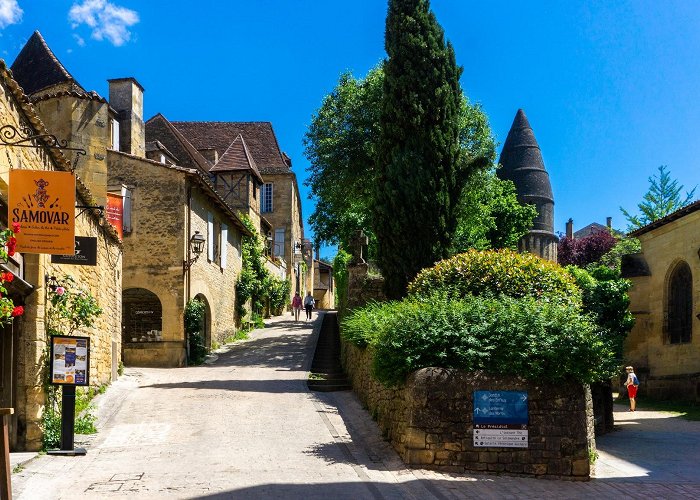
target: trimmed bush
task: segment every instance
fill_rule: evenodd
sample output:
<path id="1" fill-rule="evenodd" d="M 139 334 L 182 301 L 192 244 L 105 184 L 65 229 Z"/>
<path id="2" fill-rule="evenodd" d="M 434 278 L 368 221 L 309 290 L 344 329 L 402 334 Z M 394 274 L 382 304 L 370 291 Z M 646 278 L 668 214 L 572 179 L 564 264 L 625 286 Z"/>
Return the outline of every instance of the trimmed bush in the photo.
<path id="1" fill-rule="evenodd" d="M 374 375 L 385 384 L 391 385 L 403 382 L 407 374 L 418 369 L 433 366 L 471 371 L 480 370 L 507 375 L 521 376 L 531 380 L 546 380 L 550 381 L 573 380 L 586 383 L 607 379 L 616 371 L 614 357 L 603 340 L 599 327 L 580 312 L 577 306 L 556 301 L 546 302 L 529 297 L 513 298 L 502 296 L 498 298 L 468 296 L 458 301 L 442 294 L 429 297 L 411 297 L 399 302 L 376 304 L 352 312 L 343 322 L 342 334 L 345 339 L 361 346 L 367 345 L 374 353 Z"/>
<path id="2" fill-rule="evenodd" d="M 485 296 L 533 297 L 541 300 L 576 305 L 581 305 L 581 292 L 570 274 L 556 264 L 527 253 L 522 254 L 506 249 L 495 251 L 482 251 L 472 250 L 439 262 L 434 267 L 422 270 L 408 288 L 409 295 L 420 297 L 430 296 L 435 293 L 444 293 L 454 298 L 463 298 L 470 295 Z"/>

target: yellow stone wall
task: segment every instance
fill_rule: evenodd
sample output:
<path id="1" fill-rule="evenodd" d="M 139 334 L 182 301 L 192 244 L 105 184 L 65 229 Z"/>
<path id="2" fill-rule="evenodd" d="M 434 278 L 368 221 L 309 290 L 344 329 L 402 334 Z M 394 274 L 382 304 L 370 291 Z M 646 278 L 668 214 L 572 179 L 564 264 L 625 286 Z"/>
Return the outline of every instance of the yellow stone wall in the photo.
<path id="1" fill-rule="evenodd" d="M 76 172 L 83 180 L 94 196 L 98 205 L 106 205 L 107 173 L 106 152 L 111 146 L 111 141 L 109 121 L 110 117 L 108 104 L 100 99 L 88 97 L 77 97 L 70 95 L 62 95 L 38 101 L 35 106 L 39 116 L 52 134 L 56 135 L 59 140 L 68 140 L 68 147 L 83 148 L 87 154 L 79 159 Z M 72 164 L 75 153 L 69 151 L 66 155 Z"/>
<path id="2" fill-rule="evenodd" d="M 156 294 L 161 301 L 163 317 L 161 342 L 125 343 L 125 364 L 141 366 L 184 366 L 186 359 L 186 351 L 184 329 L 184 309 L 187 299 L 200 295 L 205 298 L 210 312 L 209 345 L 214 341 L 220 342 L 235 331 L 235 281 L 241 270 L 241 234 L 224 210 L 214 203 L 201 187 L 193 186 L 190 212 L 188 187 L 193 183 L 184 171 L 153 161 L 110 150 L 108 157 L 111 184 L 126 184 L 132 191 L 132 232 L 124 236 L 124 268 L 123 289 L 144 288 Z M 227 267 L 222 270 L 219 260 L 209 261 L 206 248 L 189 270 L 190 281 L 188 290 L 187 276 L 183 271 L 183 262 L 187 257 L 187 249 L 191 235 L 198 231 L 207 238 L 207 212 L 214 214 L 215 222 L 228 224 L 227 253 Z"/>
<path id="3" fill-rule="evenodd" d="M 672 389 L 675 384 L 672 380 L 675 376 L 684 379 L 684 374 L 697 374 L 700 370 L 700 331 L 696 314 L 700 309 L 700 260 L 698 252 L 700 248 L 700 212 L 696 211 L 677 220 L 670 222 L 659 228 L 641 235 L 642 252 L 651 272 L 651 276 L 631 278 L 633 285 L 629 293 L 631 302 L 630 309 L 637 320 L 625 343 L 625 362 L 632 365 L 644 375 L 645 381 L 640 389 L 661 392 Z M 692 339 L 690 343 L 672 344 L 667 342 L 664 333 L 664 323 L 665 305 L 667 300 L 669 275 L 677 263 L 682 260 L 690 266 L 693 277 L 693 310 Z M 693 386 L 692 393 L 697 390 Z"/>
<path id="4" fill-rule="evenodd" d="M 25 315 L 18 321 L 19 335 L 18 356 L 16 360 L 16 384 L 15 415 L 19 430 L 18 445 L 20 449 L 37 450 L 41 447 L 42 432 L 39 424 L 45 400 L 43 381 L 47 367 L 44 356 L 48 341 L 45 326 L 46 300 L 45 276 L 71 275 L 79 286 L 90 291 L 104 311 L 98 318 L 94 326 L 74 333 L 89 336 L 91 341 L 90 384 L 96 386 L 107 384 L 116 377 L 116 369 L 121 359 L 121 289 L 122 255 L 121 247 L 110 227 L 101 224 L 98 218 L 89 212 L 79 216 L 76 209 L 76 235 L 98 237 L 98 255 L 97 266 L 54 265 L 50 263 L 50 255 L 24 254 L 24 279 L 36 288 L 27 298 L 25 304 Z M 7 204 L 9 190 L 8 179 L 10 167 L 41 170 L 59 170 L 58 165 L 44 149 L 9 147 L 2 147 L 0 158 L 0 197 Z M 29 123 L 27 116 L 14 96 L 11 88 L 6 81 L 0 80 L 0 123 L 18 126 Z M 88 204 L 91 200 L 78 197 L 78 204 Z"/>

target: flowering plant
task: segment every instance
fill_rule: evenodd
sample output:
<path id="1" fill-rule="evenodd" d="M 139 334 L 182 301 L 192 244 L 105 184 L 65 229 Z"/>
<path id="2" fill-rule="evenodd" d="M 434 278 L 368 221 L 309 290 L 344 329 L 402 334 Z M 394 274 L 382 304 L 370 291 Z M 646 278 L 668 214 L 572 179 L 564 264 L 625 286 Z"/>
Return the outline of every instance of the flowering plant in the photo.
<path id="1" fill-rule="evenodd" d="M 24 312 L 23 306 L 15 306 L 12 300 L 7 297 L 7 290 L 4 283 L 11 283 L 15 276 L 10 272 L 0 272 L 0 324 L 5 324 L 10 322 L 14 317 L 21 316 Z M 15 254 L 16 240 L 15 234 L 20 232 L 20 227 L 19 223 L 12 223 L 12 227 L 4 230 L 0 231 L 0 258 L 6 262 L 7 258 Z"/>

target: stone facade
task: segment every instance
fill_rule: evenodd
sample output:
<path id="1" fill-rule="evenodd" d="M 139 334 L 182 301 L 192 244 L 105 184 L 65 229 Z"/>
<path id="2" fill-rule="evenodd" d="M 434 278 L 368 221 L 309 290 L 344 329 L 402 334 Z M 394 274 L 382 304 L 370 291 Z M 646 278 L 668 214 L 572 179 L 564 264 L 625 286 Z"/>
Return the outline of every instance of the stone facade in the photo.
<path id="1" fill-rule="evenodd" d="M 372 357 L 368 351 L 343 341 L 341 357 L 343 365 L 360 400 L 376 420 L 383 433 L 407 464 L 455 472 L 470 471 L 520 474 L 544 477 L 588 480 L 591 472 L 590 456 L 595 450 L 592 401 L 588 386 L 571 383 L 557 385 L 532 383 L 518 378 L 435 368 L 422 369 L 409 375 L 405 385 L 387 389 L 371 376 Z M 473 446 L 473 394 L 474 390 L 508 390 L 527 391 L 529 400 L 528 448 L 482 448 Z"/>
<path id="2" fill-rule="evenodd" d="M 371 301 L 381 302 L 387 300 L 383 290 L 384 284 L 384 280 L 382 276 L 369 274 L 369 267 L 367 263 L 360 264 L 349 265 L 348 270 L 348 283 L 347 304 L 339 304 L 340 311 L 361 307 Z"/>
<path id="3" fill-rule="evenodd" d="M 700 203 L 696 202 L 684 209 L 633 233 L 641 241 L 642 253 L 634 256 L 635 265 L 632 269 L 623 262 L 623 274 L 628 272 L 633 285 L 629 292 L 630 298 L 630 310 L 635 316 L 635 324 L 624 345 L 624 363 L 633 365 L 640 380 L 639 395 L 645 397 L 700 400 L 700 325 L 697 313 L 700 308 L 700 261 L 698 257 L 700 246 Z M 687 304 L 684 304 L 683 321 L 687 334 L 686 338 L 672 339 L 669 327 L 679 314 L 672 305 L 672 279 L 674 272 L 686 265 L 689 273 L 687 285 Z"/>
<path id="4" fill-rule="evenodd" d="M 316 308 L 329 310 L 335 308 L 335 284 L 333 276 L 333 269 L 331 265 L 319 260 L 314 260 L 314 277 L 313 294 L 316 304 Z"/>
<path id="5" fill-rule="evenodd" d="M 13 270 L 18 277 L 33 287 L 33 292 L 24 298 L 16 297 L 25 306 L 25 315 L 16 321 L 12 328 L 15 341 L 9 385 L 3 384 L 3 391 L 10 387 L 9 401 L 16 411 L 12 421 L 13 444 L 16 449 L 38 450 L 41 446 L 42 433 L 40 421 L 45 399 L 43 380 L 47 369 L 45 355 L 48 340 L 45 325 L 47 308 L 45 276 L 56 276 L 59 280 L 65 274 L 72 276 L 80 287 L 89 290 L 104 312 L 97 319 L 94 326 L 78 332 L 91 338 L 90 379 L 91 385 L 98 386 L 107 384 L 116 378 L 118 365 L 121 361 L 121 297 L 122 251 L 119 240 L 113 228 L 102 220 L 96 211 L 89 210 L 81 214 L 77 209 L 75 235 L 96 237 L 98 241 L 97 266 L 56 265 L 51 263 L 50 255 L 36 254 L 17 255 L 14 260 L 18 265 Z M 0 198 L 6 208 L 9 190 L 8 177 L 10 168 L 45 170 L 70 170 L 72 165 L 60 152 L 39 147 L 32 148 L 4 147 L 8 164 L 0 172 Z M 31 126 L 35 133 L 47 133 L 29 101 L 9 75 L 4 65 L 0 61 L 0 120 L 4 125 Z M 76 184 L 78 205 L 95 205 L 95 198 L 79 177 Z"/>
<path id="6" fill-rule="evenodd" d="M 207 347 L 222 340 L 235 332 L 237 324 L 235 282 L 241 270 L 241 224 L 197 171 L 164 164 L 111 150 L 108 154 L 110 184 L 127 184 L 131 189 L 133 231 L 124 237 L 124 269 L 123 288 L 125 293 L 134 289 L 145 289 L 157 296 L 162 312 L 162 324 L 160 334 L 148 335 L 146 340 L 125 339 L 124 346 L 125 363 L 129 365 L 148 366 L 181 366 L 185 364 L 187 348 L 184 331 L 184 308 L 189 299 L 198 298 L 205 301 L 207 313 L 205 328 Z M 189 240 L 196 230 L 207 239 L 203 252 L 187 271 L 183 271 L 183 262 L 193 258 L 189 250 Z"/>

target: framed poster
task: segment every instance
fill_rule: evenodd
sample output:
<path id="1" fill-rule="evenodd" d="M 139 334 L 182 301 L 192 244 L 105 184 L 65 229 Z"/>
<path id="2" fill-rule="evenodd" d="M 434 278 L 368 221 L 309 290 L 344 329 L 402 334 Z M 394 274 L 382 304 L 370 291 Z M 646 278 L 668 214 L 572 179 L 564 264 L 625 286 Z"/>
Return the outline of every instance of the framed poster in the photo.
<path id="1" fill-rule="evenodd" d="M 51 348 L 50 352 L 51 358 L 51 383 L 55 385 L 64 385 L 89 386 L 89 361 L 90 341 L 89 337 L 65 336 L 55 335 L 51 337 Z"/>

